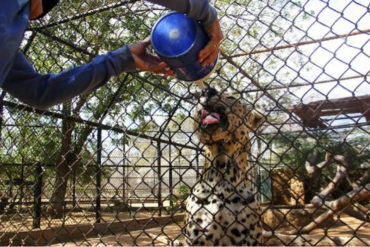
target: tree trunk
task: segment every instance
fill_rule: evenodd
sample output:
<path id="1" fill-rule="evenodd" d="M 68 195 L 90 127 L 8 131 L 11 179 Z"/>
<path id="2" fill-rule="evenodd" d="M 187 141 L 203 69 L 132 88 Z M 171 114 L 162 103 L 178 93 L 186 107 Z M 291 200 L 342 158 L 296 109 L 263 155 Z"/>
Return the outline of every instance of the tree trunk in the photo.
<path id="1" fill-rule="evenodd" d="M 48 209 L 48 214 L 56 218 L 61 218 L 63 214 L 63 210 L 64 198 L 66 192 L 69 172 L 71 172 L 75 163 L 75 158 L 72 152 L 72 135 L 75 125 L 72 121 L 64 119 L 62 123 L 62 143 L 60 155 L 55 167 L 56 173 L 56 180 L 55 180 L 53 193 L 50 200 L 50 206 Z M 71 115 L 71 100 L 63 104 L 63 115 Z"/>
<path id="2" fill-rule="evenodd" d="M 52 203 L 49 212 L 52 215 L 57 218 L 61 218 L 63 214 L 63 207 L 65 196 L 67 190 L 68 180 L 69 177 L 74 171 L 77 167 L 79 162 L 79 154 L 81 153 L 83 146 L 87 139 L 87 138 L 93 130 L 93 128 L 85 128 L 78 141 L 75 145 L 74 149 L 71 148 L 66 157 L 61 164 L 57 167 L 56 172 L 56 178 L 54 191 L 51 199 Z"/>
<path id="3" fill-rule="evenodd" d="M 50 200 L 50 205 L 47 212 L 54 217 L 59 218 L 63 217 L 63 209 L 65 196 L 67 189 L 69 175 L 73 173 L 77 166 L 80 160 L 79 159 L 80 154 L 88 137 L 94 129 L 91 127 L 87 127 L 83 130 L 78 139 L 75 143 L 72 143 L 72 134 L 75 127 L 75 122 L 64 119 L 62 125 L 62 145 L 59 159 L 56 168 L 56 178 L 54 186 L 54 190 Z M 103 121 L 111 106 L 115 103 L 123 100 L 122 96 L 118 98 L 118 95 L 123 95 L 119 92 L 122 92 L 124 83 L 122 81 L 115 94 L 110 94 L 99 106 L 94 113 L 92 119 Z M 80 100 L 76 103 L 76 107 L 73 110 L 73 114 L 78 114 L 83 106 L 86 102 L 89 94 L 80 95 Z M 63 104 L 63 114 L 68 115 L 72 114 L 71 100 Z"/>

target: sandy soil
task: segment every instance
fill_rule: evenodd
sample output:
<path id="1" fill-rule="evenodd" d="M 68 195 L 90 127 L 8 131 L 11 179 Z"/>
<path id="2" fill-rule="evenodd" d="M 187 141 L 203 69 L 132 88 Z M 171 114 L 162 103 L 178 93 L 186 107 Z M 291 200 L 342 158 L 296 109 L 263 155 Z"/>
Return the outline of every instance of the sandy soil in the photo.
<path id="1" fill-rule="evenodd" d="M 317 228 L 308 235 L 304 235 L 293 242 L 287 241 L 279 244 L 286 245 L 314 245 L 329 246 L 327 245 L 370 246 L 370 223 L 365 223 L 347 215 L 343 215 L 336 219 L 334 224 L 324 228 Z M 174 223 L 173 224 L 161 227 L 135 231 L 125 234 L 120 234 L 91 237 L 84 240 L 73 241 L 56 244 L 55 246 L 118 246 L 137 245 L 141 246 L 154 245 L 166 245 L 163 239 L 182 239 L 181 233 L 181 226 Z M 95 213 L 87 212 L 78 212 L 69 214 L 64 220 L 54 219 L 44 219 L 41 223 L 41 229 L 46 229 L 50 227 L 54 227 L 63 225 L 95 224 Z M 7 232 L 32 231 L 32 219 L 19 216 L 10 217 L 10 221 L 0 220 L 0 237 L 2 232 Z M 102 222 L 117 222 L 118 220 L 129 219 L 132 217 L 127 213 L 121 213 L 117 216 L 111 213 L 107 213 L 102 215 Z M 141 212 L 131 216 L 134 218 L 150 218 L 153 216 L 158 216 L 157 212 Z M 279 229 L 277 233 L 283 234 L 286 229 Z M 160 241 L 154 241 L 155 237 L 159 237 Z M 275 245 L 280 243 L 273 242 Z"/>
<path id="2" fill-rule="evenodd" d="M 370 223 L 364 223 L 354 218 L 345 215 L 336 220 L 335 224 L 328 229 L 316 229 L 308 235 L 304 235 L 294 241 L 295 242 L 286 241 L 280 245 L 287 245 L 288 242 L 291 245 L 297 245 L 308 246 L 315 245 L 322 246 L 335 245 L 358 246 L 370 246 Z M 58 246 L 113 246 L 121 245 L 125 246 L 130 245 L 137 245 L 141 246 L 156 245 L 162 246 L 167 245 L 163 240 L 168 239 L 184 239 L 180 234 L 181 226 L 174 224 L 168 226 L 137 231 L 130 232 L 130 234 L 114 235 L 86 239 L 85 241 L 78 241 L 62 243 L 55 245 Z M 159 237 L 162 241 L 154 241 L 155 237 Z M 284 230 L 283 229 L 277 233 L 283 234 Z M 275 240 L 274 245 L 277 243 Z"/>
<path id="3" fill-rule="evenodd" d="M 42 231 L 51 227 L 56 227 L 66 225 L 91 224 L 96 223 L 95 212 L 71 212 L 63 219 L 58 219 L 46 218 L 42 217 L 40 228 Z M 14 216 L 6 217 L 8 219 L 2 218 L 0 222 L 0 232 L 9 232 L 32 231 L 32 227 L 33 221 L 31 217 L 20 214 L 15 214 Z M 128 212 L 122 212 L 117 215 L 110 213 L 103 213 L 101 218 L 101 222 L 117 222 L 120 220 L 125 220 L 134 218 L 136 219 L 149 218 L 153 216 L 158 216 L 158 212 L 152 212 L 144 212 L 132 213 L 132 217 Z"/>

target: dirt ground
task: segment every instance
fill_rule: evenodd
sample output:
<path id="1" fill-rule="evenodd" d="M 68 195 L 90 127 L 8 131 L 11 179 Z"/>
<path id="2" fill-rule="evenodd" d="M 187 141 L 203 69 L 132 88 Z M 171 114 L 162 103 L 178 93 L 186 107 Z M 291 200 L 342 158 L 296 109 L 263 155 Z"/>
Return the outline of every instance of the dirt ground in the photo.
<path id="1" fill-rule="evenodd" d="M 177 237 L 181 229 L 178 225 L 174 224 L 162 228 L 161 227 L 149 229 L 145 230 L 133 231 L 128 234 L 112 235 L 104 236 L 100 238 L 99 237 L 89 238 L 82 241 L 74 241 L 63 243 L 56 244 L 52 245 L 60 247 L 65 246 L 65 247 L 80 246 L 131 246 L 135 245 L 142 246 L 151 246 L 155 245 L 160 246 L 166 246 L 169 245 L 164 242 L 152 240 L 157 236 L 161 236 L 165 239 L 165 235 L 172 239 L 172 238 Z"/>
<path id="2" fill-rule="evenodd" d="M 351 217 L 344 215 L 333 225 L 328 230 L 322 229 L 316 229 L 308 235 L 303 235 L 293 242 L 287 241 L 279 244 L 286 245 L 288 244 L 298 246 L 309 246 L 313 245 L 324 246 L 334 245 L 359 246 L 370 246 L 370 223 L 365 223 Z M 178 238 L 181 228 L 178 224 L 172 224 L 172 225 L 145 230 L 133 231 L 128 234 L 115 235 L 111 235 L 99 237 L 89 238 L 83 241 L 75 241 L 56 244 L 55 246 L 64 246 L 68 247 L 73 246 L 116 246 L 120 245 L 127 246 L 137 245 L 142 246 L 156 245 L 161 246 L 167 245 L 163 240 Z M 281 231 L 277 231 L 278 234 L 284 234 L 283 228 Z M 155 241 L 154 238 L 158 237 L 163 241 Z M 272 244 L 275 245 L 276 241 Z"/>
<path id="3" fill-rule="evenodd" d="M 303 245 L 307 246 L 316 245 L 326 246 L 333 245 L 362 246 L 370 246 L 370 223 L 365 223 L 347 215 L 343 215 L 339 218 L 334 219 L 335 223 L 322 229 L 318 228 L 314 230 L 308 235 L 303 235 L 291 242 L 292 236 L 287 240 L 283 237 L 283 241 L 270 243 L 267 245 Z M 159 246 L 168 245 L 162 240 L 171 239 L 176 239 L 180 237 L 181 227 L 175 223 L 170 225 L 142 230 L 132 231 L 126 234 L 116 234 L 92 237 L 82 240 L 73 241 L 54 244 L 56 246 L 117 246 L 140 245 L 138 246 L 159 245 Z M 43 219 L 41 222 L 41 230 L 44 230 L 64 225 L 76 225 L 89 224 L 93 225 L 95 222 L 95 213 L 91 212 L 71 212 L 64 220 L 56 219 Z M 0 233 L 9 232 L 32 231 L 32 219 L 28 217 L 23 219 L 20 215 L 16 215 L 6 220 L 2 219 L 0 222 Z M 150 218 L 154 216 L 158 216 L 158 212 L 148 211 L 146 212 L 141 212 L 131 215 L 127 212 L 116 215 L 109 213 L 103 214 L 101 222 L 111 223 L 134 218 L 139 219 Z M 282 234 L 290 228 L 280 228 L 275 233 Z M 154 241 L 159 236 L 160 241 Z"/>
<path id="4" fill-rule="evenodd" d="M 344 244 L 348 243 L 348 245 L 361 245 L 370 246 L 370 223 L 368 222 L 366 223 L 355 218 L 351 217 L 347 215 L 344 215 L 339 218 L 335 219 L 335 225 L 328 227 L 327 236 L 333 239 L 337 237 L 344 237 L 345 242 Z M 316 238 L 318 242 L 323 235 L 325 235 L 325 229 L 321 229 L 317 228 L 310 233 L 310 235 Z M 346 237 L 347 241 L 345 239 Z"/>
<path id="5" fill-rule="evenodd" d="M 52 227 L 57 227 L 70 225 L 89 224 L 93 224 L 96 222 L 95 213 L 93 212 L 71 212 L 63 219 L 58 219 L 46 218 L 42 217 L 40 224 L 40 230 L 45 230 Z M 33 221 L 31 217 L 26 217 L 21 214 L 16 214 L 12 216 L 3 217 L 0 222 L 0 232 L 9 232 L 32 231 L 32 227 Z M 145 212 L 132 213 L 132 217 L 128 212 L 122 212 L 117 215 L 110 213 L 103 213 L 101 218 L 101 222 L 117 222 L 121 220 L 127 220 L 132 218 L 139 219 L 145 218 L 149 218 L 153 216 L 158 216 L 158 213 L 149 211 Z"/>

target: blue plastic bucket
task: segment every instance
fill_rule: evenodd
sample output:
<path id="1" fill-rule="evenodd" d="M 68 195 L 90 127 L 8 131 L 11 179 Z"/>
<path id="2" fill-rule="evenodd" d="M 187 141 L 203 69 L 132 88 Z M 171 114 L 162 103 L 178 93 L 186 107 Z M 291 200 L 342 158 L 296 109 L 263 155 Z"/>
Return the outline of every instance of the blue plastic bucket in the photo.
<path id="1" fill-rule="evenodd" d="M 198 53 L 205 47 L 209 40 L 208 36 L 205 32 L 200 24 L 185 15 L 185 14 L 177 12 L 173 12 L 164 16 L 158 20 L 152 29 L 151 36 L 151 40 L 153 48 L 160 58 L 164 61 L 173 69 L 176 74 L 176 77 L 185 81 L 200 82 L 206 79 L 214 70 L 218 59 L 216 59 L 212 65 L 202 66 L 201 65 L 198 60 Z"/>

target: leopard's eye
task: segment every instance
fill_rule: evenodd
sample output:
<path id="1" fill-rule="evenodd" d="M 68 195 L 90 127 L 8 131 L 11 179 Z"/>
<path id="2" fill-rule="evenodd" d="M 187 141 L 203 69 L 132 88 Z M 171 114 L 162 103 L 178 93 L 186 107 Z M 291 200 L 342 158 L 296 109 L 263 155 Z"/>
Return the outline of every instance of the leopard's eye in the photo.
<path id="1" fill-rule="evenodd" d="M 237 100 L 236 99 L 236 98 L 232 96 L 228 96 L 227 99 Z"/>

